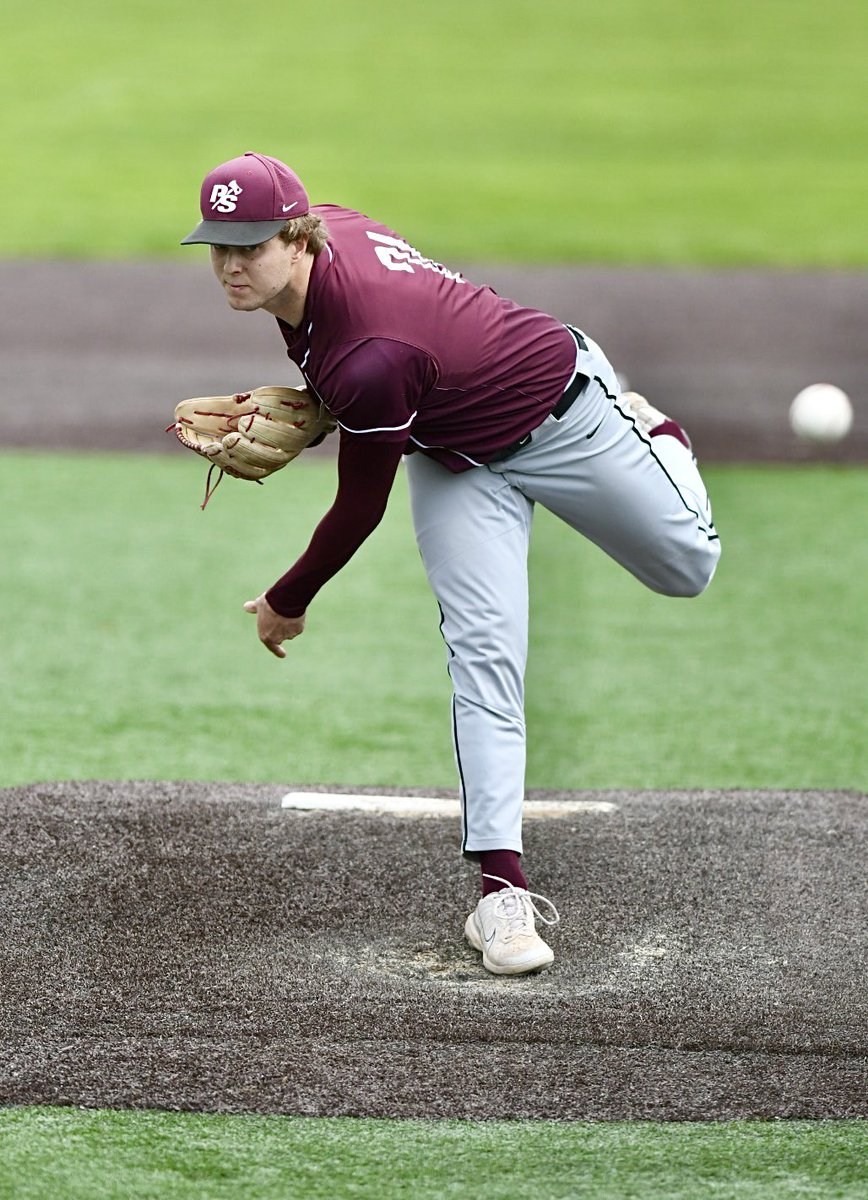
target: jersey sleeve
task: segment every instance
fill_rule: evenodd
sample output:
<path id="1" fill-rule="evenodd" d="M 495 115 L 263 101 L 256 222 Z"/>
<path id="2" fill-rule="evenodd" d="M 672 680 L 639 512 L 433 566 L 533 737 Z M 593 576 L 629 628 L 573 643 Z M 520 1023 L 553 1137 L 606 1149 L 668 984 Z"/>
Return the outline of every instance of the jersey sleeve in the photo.
<path id="1" fill-rule="evenodd" d="M 402 455 L 403 442 L 373 440 L 369 437 L 348 433 L 342 429 L 338 462 L 338 487 L 333 505 L 317 527 L 307 549 L 294 565 L 266 594 L 267 601 L 278 614 L 287 617 L 301 616 L 321 587 L 345 565 L 382 519 Z"/>
<path id="2" fill-rule="evenodd" d="M 401 341 L 377 337 L 341 345 L 333 351 L 328 371 L 322 376 L 320 387 L 330 410 L 344 431 L 380 442 L 405 443 L 423 397 L 435 384 L 437 375 L 436 366 L 427 352 Z"/>

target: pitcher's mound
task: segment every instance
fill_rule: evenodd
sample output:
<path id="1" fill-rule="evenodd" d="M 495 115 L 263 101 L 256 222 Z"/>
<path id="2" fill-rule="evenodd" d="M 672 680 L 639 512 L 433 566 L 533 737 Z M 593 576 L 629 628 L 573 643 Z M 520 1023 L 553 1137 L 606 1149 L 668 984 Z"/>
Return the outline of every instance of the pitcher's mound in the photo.
<path id="1" fill-rule="evenodd" d="M 0 1103 L 46 1103 L 330 1115 L 600 1119 L 838 1118 L 868 1115 L 864 848 L 868 803 L 855 792 L 531 793 L 524 864 L 534 888 L 557 903 L 563 924 L 549 937 L 557 958 L 549 972 L 517 980 L 490 977 L 462 936 L 464 918 L 477 899 L 477 868 L 458 857 L 458 806 L 448 792 L 336 789 L 297 789 L 266 785 L 95 782 L 45 784 L 2 790 L 2 954 Z"/>

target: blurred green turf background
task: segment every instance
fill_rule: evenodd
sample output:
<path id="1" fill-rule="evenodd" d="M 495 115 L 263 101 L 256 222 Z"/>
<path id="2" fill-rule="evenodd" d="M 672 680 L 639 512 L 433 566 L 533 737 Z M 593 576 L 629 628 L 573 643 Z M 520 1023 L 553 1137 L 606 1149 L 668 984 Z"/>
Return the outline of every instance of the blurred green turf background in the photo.
<path id="1" fill-rule="evenodd" d="M 129 0 L 121 6 L 98 0 L 38 0 L 4 22 L 0 102 L 0 141 L 4 163 L 4 218 L 0 225 L 0 256 L 135 256 L 181 254 L 177 242 L 196 223 L 199 181 L 212 166 L 249 148 L 282 157 L 303 174 L 315 202 L 337 202 L 360 208 L 390 223 L 434 256 L 466 259 L 569 262 L 866 265 L 868 196 L 868 110 L 864 88 L 868 22 L 865 0 L 731 0 L 727 4 L 669 0 L 380 0 L 365 4 L 339 0 L 318 8 L 282 0 Z"/>

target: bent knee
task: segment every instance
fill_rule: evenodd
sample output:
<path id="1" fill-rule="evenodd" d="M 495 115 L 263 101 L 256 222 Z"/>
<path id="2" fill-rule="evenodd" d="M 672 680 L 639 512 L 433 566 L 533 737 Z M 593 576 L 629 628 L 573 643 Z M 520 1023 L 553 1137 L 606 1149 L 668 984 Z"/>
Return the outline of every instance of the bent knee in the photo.
<path id="1" fill-rule="evenodd" d="M 662 564 L 649 586 L 661 594 L 677 598 L 695 598 L 704 592 L 713 579 L 720 556 L 720 542 L 715 539 L 695 548 L 691 553 L 680 556 Z"/>

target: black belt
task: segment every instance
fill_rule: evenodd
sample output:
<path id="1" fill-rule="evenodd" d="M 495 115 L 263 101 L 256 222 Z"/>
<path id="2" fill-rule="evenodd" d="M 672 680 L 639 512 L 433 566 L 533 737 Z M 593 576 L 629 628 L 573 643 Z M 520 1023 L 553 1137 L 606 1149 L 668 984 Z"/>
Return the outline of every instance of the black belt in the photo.
<path id="1" fill-rule="evenodd" d="M 557 420 L 561 420 L 584 389 L 588 381 L 587 377 L 577 372 L 557 403 L 547 416 L 552 416 Z M 510 457 L 532 441 L 533 430 L 495 454 L 488 462 L 500 462 Z M 587 351 L 588 347 L 584 337 L 576 330 L 570 326 L 566 326 L 578 345 L 582 350 Z"/>

